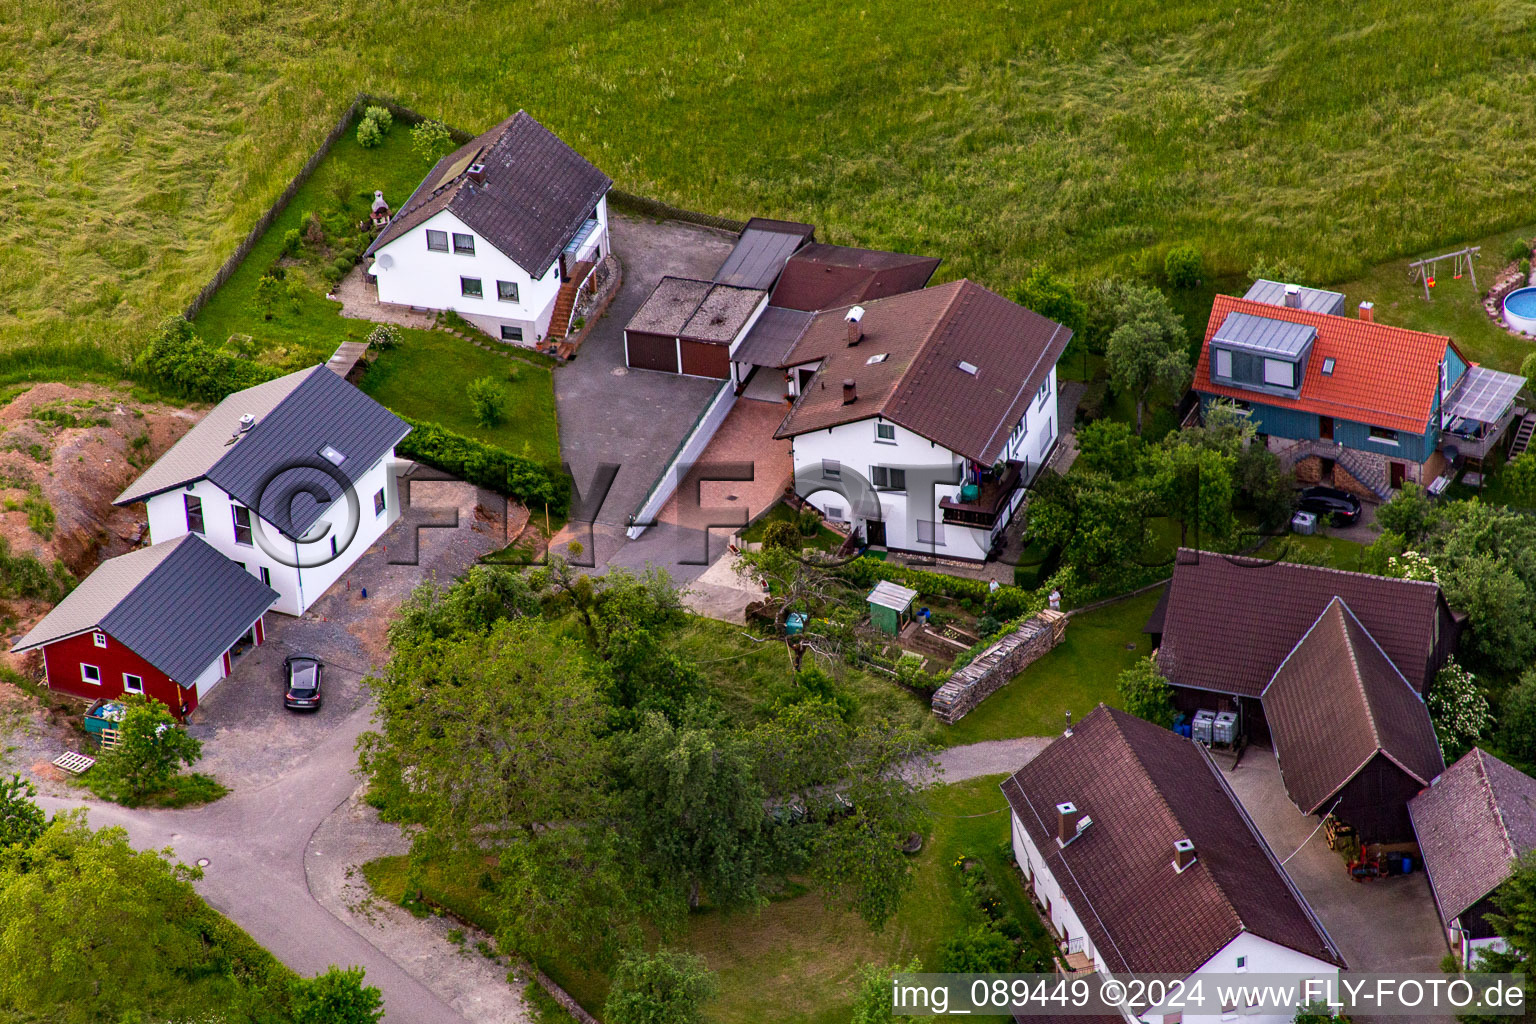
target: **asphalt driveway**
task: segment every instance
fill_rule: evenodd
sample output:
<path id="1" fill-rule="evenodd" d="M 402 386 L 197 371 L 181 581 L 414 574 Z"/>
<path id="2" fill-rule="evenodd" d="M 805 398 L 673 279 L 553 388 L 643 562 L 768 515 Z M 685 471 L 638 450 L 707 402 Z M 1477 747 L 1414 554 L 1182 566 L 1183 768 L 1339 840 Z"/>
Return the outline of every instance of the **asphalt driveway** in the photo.
<path id="1" fill-rule="evenodd" d="M 623 528 L 719 386 L 716 381 L 643 370 L 630 370 L 624 365 L 623 328 L 664 275 L 709 279 L 735 243 L 722 232 L 672 221 L 656 222 L 613 213 L 610 217 L 612 247 L 623 267 L 623 284 L 605 315 L 594 327 L 571 362 L 555 371 L 554 384 L 562 453 L 582 491 L 588 491 L 600 464 L 620 466 L 609 493 L 597 514 L 597 554 L 600 564 L 623 544 Z"/>

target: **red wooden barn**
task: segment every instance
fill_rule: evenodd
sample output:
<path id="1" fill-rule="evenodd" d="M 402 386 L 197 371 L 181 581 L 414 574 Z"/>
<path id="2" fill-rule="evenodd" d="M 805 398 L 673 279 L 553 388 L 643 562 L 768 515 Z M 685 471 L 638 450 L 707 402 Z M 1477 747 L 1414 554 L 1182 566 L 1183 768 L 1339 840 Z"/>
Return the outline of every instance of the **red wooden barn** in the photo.
<path id="1" fill-rule="evenodd" d="M 138 692 L 166 704 L 180 720 L 192 711 L 201 697 L 229 673 L 235 648 L 258 645 L 264 640 L 263 615 L 279 597 L 276 592 L 192 533 L 105 561 L 11 649 L 16 652 L 42 648 L 49 688 L 85 698 L 110 698 Z"/>

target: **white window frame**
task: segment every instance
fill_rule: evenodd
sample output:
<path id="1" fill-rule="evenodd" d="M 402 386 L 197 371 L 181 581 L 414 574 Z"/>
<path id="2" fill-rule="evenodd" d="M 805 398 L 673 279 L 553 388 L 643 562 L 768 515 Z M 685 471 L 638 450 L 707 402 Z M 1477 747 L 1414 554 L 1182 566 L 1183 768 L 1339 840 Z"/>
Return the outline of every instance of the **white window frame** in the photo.
<path id="1" fill-rule="evenodd" d="M 944 523 L 940 521 L 932 521 L 916 519 L 916 536 L 918 544 L 934 547 L 946 547 L 944 537 Z M 924 530 L 926 526 L 930 534 L 929 539 L 924 539 Z"/>
<path id="2" fill-rule="evenodd" d="M 109 646 L 107 636 L 103 631 L 95 631 L 93 634 L 93 642 L 95 647 L 105 649 Z"/>
<path id="3" fill-rule="evenodd" d="M 894 423 L 877 420 L 874 425 L 876 443 L 887 444 L 893 445 L 897 444 L 896 433 L 896 427 Z M 889 431 L 888 435 L 883 433 L 883 431 Z"/>
<path id="4" fill-rule="evenodd" d="M 1295 364 L 1286 360 L 1264 357 L 1262 370 L 1264 383 L 1270 386 L 1290 388 L 1295 388 Z M 1285 380 L 1274 379 L 1271 372 L 1275 368 L 1283 369 L 1285 374 Z"/>
<path id="5" fill-rule="evenodd" d="M 81 663 L 81 677 L 83 682 L 88 684 L 100 686 L 102 683 L 101 670 L 98 666 L 85 663 Z M 87 674 L 87 670 L 95 674 L 95 679 Z"/>
<path id="6" fill-rule="evenodd" d="M 1043 406 L 1048 398 L 1050 389 L 1050 378 L 1048 375 L 1040 387 L 1037 397 L 1037 404 Z"/>
<path id="7" fill-rule="evenodd" d="M 500 329 L 501 340 L 507 342 L 520 343 L 524 341 L 524 332 L 522 326 L 502 325 Z M 515 337 L 508 337 L 508 331 L 515 332 Z"/>
<path id="8" fill-rule="evenodd" d="M 1372 427 L 1368 426 L 1368 439 L 1376 443 L 1398 447 L 1402 443 L 1397 431 L 1386 431 L 1386 428 Z M 1388 437 L 1377 436 L 1375 432 L 1379 430 L 1390 433 L 1394 436 Z"/>
<path id="9" fill-rule="evenodd" d="M 822 459 L 822 475 L 823 479 L 834 480 L 841 480 L 841 465 L 840 460 Z"/>
<path id="10" fill-rule="evenodd" d="M 136 674 L 124 672 L 123 675 L 123 689 L 125 693 L 144 695 L 144 682 L 142 677 Z M 129 680 L 137 680 L 137 686 L 130 685 Z"/>
<path id="11" fill-rule="evenodd" d="M 1231 379 L 1233 374 L 1233 357 L 1230 351 L 1223 349 L 1214 349 L 1215 361 L 1215 370 L 1216 376 L 1224 378 Z"/>
<path id="12" fill-rule="evenodd" d="M 262 583 L 269 586 L 271 585 L 271 573 L 269 568 L 265 566 L 258 566 L 258 576 Z"/>
<path id="13" fill-rule="evenodd" d="M 232 504 L 232 523 L 234 531 L 234 540 L 236 545 L 248 547 L 254 546 L 254 527 L 249 508 L 238 504 Z M 250 539 L 242 541 L 239 536 L 243 528 Z M 241 512 L 245 513 L 245 523 L 241 523 Z"/>
<path id="14" fill-rule="evenodd" d="M 905 469 L 873 464 L 870 468 L 870 474 L 869 478 L 876 490 L 902 493 L 906 492 L 905 481 Z M 898 473 L 900 481 L 897 485 Z"/>
<path id="15" fill-rule="evenodd" d="M 450 245 L 449 232 L 436 229 L 427 228 L 426 231 L 426 241 L 428 250 L 433 252 L 450 253 Z M 440 247 L 433 244 L 435 235 L 441 238 L 442 243 Z"/>
<path id="16" fill-rule="evenodd" d="M 205 535 L 206 527 L 206 519 L 202 501 L 199 496 L 184 492 L 183 502 L 188 532 L 200 535 Z M 192 524 L 195 515 L 197 525 Z"/>

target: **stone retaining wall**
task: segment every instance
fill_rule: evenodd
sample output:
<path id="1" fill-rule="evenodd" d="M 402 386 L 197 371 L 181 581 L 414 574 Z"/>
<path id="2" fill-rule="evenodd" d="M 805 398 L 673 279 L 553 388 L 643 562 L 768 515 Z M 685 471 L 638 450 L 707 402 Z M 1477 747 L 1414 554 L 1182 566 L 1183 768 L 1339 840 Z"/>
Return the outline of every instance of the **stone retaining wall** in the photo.
<path id="1" fill-rule="evenodd" d="M 1067 616 L 1060 611 L 1044 610 L 1025 622 L 1012 633 L 990 646 L 971 662 L 957 671 L 932 696 L 932 709 L 935 715 L 948 724 L 954 724 L 1034 661 L 1057 645 L 1064 638 Z"/>

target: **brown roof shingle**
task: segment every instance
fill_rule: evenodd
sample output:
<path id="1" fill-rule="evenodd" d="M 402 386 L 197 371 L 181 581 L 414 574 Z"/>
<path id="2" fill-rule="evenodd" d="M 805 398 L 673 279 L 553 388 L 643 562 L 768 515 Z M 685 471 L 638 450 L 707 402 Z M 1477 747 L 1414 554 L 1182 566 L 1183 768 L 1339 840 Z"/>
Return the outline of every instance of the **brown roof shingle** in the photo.
<path id="1" fill-rule="evenodd" d="M 1442 920 L 1448 925 L 1495 890 L 1509 875 L 1513 860 L 1536 848 L 1536 780 L 1480 749 L 1475 747 L 1408 803 L 1408 809 Z"/>
<path id="2" fill-rule="evenodd" d="M 1379 752 L 1425 787 L 1443 769 L 1443 760 L 1425 701 L 1388 658 L 1341 597 L 1334 597 L 1275 673 L 1262 695 L 1265 717 L 1269 725 L 1285 787 L 1293 802 L 1306 813 L 1316 813 Z"/>
<path id="3" fill-rule="evenodd" d="M 1102 704 L 1067 735 L 1060 737 L 1001 785 L 1014 813 L 1031 838 L 1111 971 L 1189 974 L 1244 931 L 1343 967 L 1341 955 L 1203 749 L 1169 731 Z M 1094 823 L 1064 848 L 1055 841 L 1055 806 L 1064 801 L 1074 802 Z M 1192 840 L 1197 860 L 1181 873 L 1172 866 L 1175 840 Z"/>
<path id="4" fill-rule="evenodd" d="M 1283 660 L 1336 595 L 1345 599 L 1367 630 L 1416 690 L 1423 693 L 1437 669 L 1435 654 L 1443 598 L 1435 583 L 1386 578 L 1362 573 L 1181 549 L 1177 554 L 1164 615 L 1158 660 L 1163 673 L 1176 685 L 1244 696 L 1259 696 Z"/>
<path id="5" fill-rule="evenodd" d="M 523 110 L 441 159 L 364 253 L 370 255 L 443 210 L 447 209 L 535 279 L 541 279 L 612 184 L 612 180 Z M 475 161 L 484 164 L 484 181 L 474 181 L 467 172 Z"/>
<path id="6" fill-rule="evenodd" d="M 789 357 L 790 365 L 821 359 L 822 364 L 775 436 L 782 438 L 881 415 L 965 457 L 989 465 L 997 460 L 1008 438 L 1069 341 L 1073 332 L 966 279 L 869 302 L 862 321 L 863 338 L 855 347 L 847 344 L 846 306 L 816 314 L 795 343 Z M 855 381 L 857 399 L 844 405 L 842 382 Z M 975 374 L 960 368 L 962 362 L 975 367 Z M 888 358 L 871 364 L 871 357 L 883 354 Z"/>
<path id="7" fill-rule="evenodd" d="M 869 301 L 925 287 L 942 261 L 936 258 L 818 243 L 811 243 L 800 248 L 784 265 L 772 295 L 772 305 L 806 311 L 817 311 Z"/>

